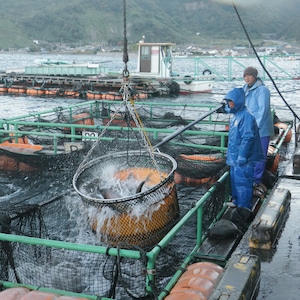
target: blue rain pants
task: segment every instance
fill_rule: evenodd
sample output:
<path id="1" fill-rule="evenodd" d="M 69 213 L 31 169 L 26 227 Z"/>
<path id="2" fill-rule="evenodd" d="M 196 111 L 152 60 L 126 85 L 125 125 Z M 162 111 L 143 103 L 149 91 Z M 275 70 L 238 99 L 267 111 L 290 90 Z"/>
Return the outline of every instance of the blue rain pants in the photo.
<path id="1" fill-rule="evenodd" d="M 253 182 L 254 174 L 254 164 L 247 164 L 242 166 L 236 165 L 230 167 L 231 187 L 231 194 L 233 199 L 233 203 L 240 207 L 245 207 L 251 209 L 252 207 Z"/>
<path id="2" fill-rule="evenodd" d="M 264 158 L 264 159 L 256 163 L 254 169 L 254 184 L 257 185 L 260 183 L 261 183 L 262 179 L 265 169 L 267 157 L 268 149 L 270 138 L 269 136 L 265 136 L 260 138 L 263 152 Z"/>

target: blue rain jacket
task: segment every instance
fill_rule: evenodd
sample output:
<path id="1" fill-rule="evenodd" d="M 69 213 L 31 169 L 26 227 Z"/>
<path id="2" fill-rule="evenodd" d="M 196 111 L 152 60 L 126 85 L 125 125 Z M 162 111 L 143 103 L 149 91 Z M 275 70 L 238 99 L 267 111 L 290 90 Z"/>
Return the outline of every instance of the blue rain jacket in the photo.
<path id="1" fill-rule="evenodd" d="M 232 109 L 227 110 L 234 115 L 230 122 L 230 128 L 228 140 L 227 158 L 226 163 L 232 166 L 240 164 L 253 164 L 264 159 L 259 133 L 255 119 L 255 117 L 249 111 L 245 105 L 245 94 L 243 88 L 235 88 L 226 95 L 224 99 L 233 101 L 236 106 Z"/>
<path id="2" fill-rule="evenodd" d="M 258 77 L 255 83 L 250 89 L 246 83 L 243 87 L 244 91 L 245 91 L 246 99 L 245 103 L 250 112 L 255 116 L 256 121 L 259 131 L 260 137 L 272 136 L 274 134 L 273 117 L 271 112 L 270 101 L 270 92 L 268 88 L 264 85 L 263 81 Z"/>

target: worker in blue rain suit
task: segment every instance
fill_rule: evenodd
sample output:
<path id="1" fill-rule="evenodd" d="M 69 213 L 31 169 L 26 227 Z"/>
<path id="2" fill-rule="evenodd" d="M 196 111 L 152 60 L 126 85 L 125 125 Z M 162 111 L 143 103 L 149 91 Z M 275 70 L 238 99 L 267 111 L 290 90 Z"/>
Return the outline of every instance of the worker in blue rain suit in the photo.
<path id="1" fill-rule="evenodd" d="M 255 163 L 264 159 L 259 133 L 259 130 L 254 116 L 250 112 L 245 105 L 245 94 L 243 88 L 235 88 L 226 95 L 224 99 L 227 105 L 226 110 L 234 115 L 230 122 L 226 163 L 230 166 L 231 190 L 232 202 L 227 203 L 229 207 L 245 207 L 251 209 L 252 207 L 252 198 L 254 175 L 254 169 Z"/>
<path id="2" fill-rule="evenodd" d="M 263 176 L 267 159 L 267 155 L 270 138 L 274 133 L 273 117 L 271 112 L 270 101 L 270 90 L 265 86 L 263 82 L 258 76 L 258 72 L 256 68 L 252 67 L 247 67 L 244 71 L 243 77 L 244 77 L 245 84 L 243 87 L 245 94 L 246 98 L 245 103 L 250 112 L 254 115 L 259 129 L 260 138 L 264 155 L 264 159 L 255 164 L 254 175 L 254 186 L 258 187 L 261 183 Z"/>

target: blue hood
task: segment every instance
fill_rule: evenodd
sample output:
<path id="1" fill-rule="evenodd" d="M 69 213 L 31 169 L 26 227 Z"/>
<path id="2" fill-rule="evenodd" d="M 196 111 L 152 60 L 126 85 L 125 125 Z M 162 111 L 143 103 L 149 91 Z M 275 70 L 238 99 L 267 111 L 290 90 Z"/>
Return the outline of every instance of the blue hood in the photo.
<path id="1" fill-rule="evenodd" d="M 233 109 L 228 108 L 230 113 L 235 113 L 241 110 L 245 107 L 245 93 L 243 89 L 244 88 L 235 88 L 228 92 L 224 99 L 225 100 L 226 100 L 228 106 L 228 100 L 230 100 L 234 102 L 235 106 Z"/>

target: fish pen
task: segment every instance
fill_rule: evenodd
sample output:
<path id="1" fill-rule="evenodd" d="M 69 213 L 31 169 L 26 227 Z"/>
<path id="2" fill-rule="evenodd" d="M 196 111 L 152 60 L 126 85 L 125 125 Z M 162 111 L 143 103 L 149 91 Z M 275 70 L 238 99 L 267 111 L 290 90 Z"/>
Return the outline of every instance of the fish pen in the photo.
<path id="1" fill-rule="evenodd" d="M 158 297 L 176 272 L 179 271 L 193 259 L 193 253 L 199 248 L 209 227 L 220 216 L 220 212 L 224 207 L 224 191 L 228 190 L 228 174 L 225 170 L 223 176 L 208 189 L 204 186 L 200 188 L 187 187 L 179 184 L 176 185 L 176 201 L 172 198 L 178 204 L 178 208 L 171 217 L 176 223 L 164 223 L 165 231 L 150 233 L 152 240 L 145 245 L 143 240 L 136 239 L 128 241 L 103 240 L 90 224 L 91 207 L 83 200 L 94 201 L 81 196 L 71 188 L 65 193 L 42 201 L 34 198 L 25 201 L 18 197 L 11 199 L 1 206 L 1 273 L 1 282 L 3 287 L 21 286 L 64 295 L 75 295 L 89 299 L 138 299 Z M 166 185 L 169 192 L 175 197 L 173 178 L 173 164 L 162 154 L 160 165 L 166 164 L 165 169 L 170 176 L 159 187 L 158 196 L 165 195 Z M 120 209 L 118 201 L 112 201 L 113 209 Z M 138 204 L 136 200 L 131 207 L 137 209 Z M 78 176 L 87 169 L 83 167 L 79 172 Z M 184 243 L 184 250 L 179 250 Z M 96 165 L 92 159 L 91 165 Z M 156 185 L 156 179 L 152 179 Z M 130 162 L 135 165 L 131 158 Z M 187 259 L 186 253 L 190 254 Z M 137 157 L 137 153 L 132 154 Z"/>
<path id="2" fill-rule="evenodd" d="M 176 180 L 177 162 L 173 156 L 177 153 L 195 154 L 202 145 L 191 141 L 184 147 L 185 141 L 181 138 L 168 149 L 166 145 L 149 156 L 149 149 L 143 150 L 141 146 L 148 137 L 148 148 L 153 141 L 157 146 L 164 144 L 164 136 L 176 133 L 176 129 L 161 128 L 119 127 L 114 132 L 109 124 L 99 125 L 94 117 L 103 109 L 99 102 L 93 102 L 100 109 L 90 109 L 87 113 L 93 113 L 94 124 L 75 124 L 44 121 L 46 114 L 30 117 L 4 121 L 14 137 L 30 133 L 30 138 L 39 137 L 38 130 L 29 131 L 27 126 L 35 126 L 42 131 L 42 124 L 47 130 L 60 126 L 65 129 L 69 126 L 71 132 L 64 137 L 81 138 L 74 128 L 99 130 L 99 135 L 95 143 L 90 147 L 72 179 L 63 172 L 57 172 L 52 175 L 59 184 L 54 194 L 42 200 L 38 197 L 13 197 L 1 207 L 2 228 L 1 239 L 1 282 L 4 287 L 23 285 L 35 289 L 56 292 L 63 295 L 79 294 L 88 299 L 111 299 L 152 298 L 158 296 L 176 271 L 192 260 L 192 254 L 201 244 L 209 227 L 220 215 L 220 211 L 224 210 L 224 191 L 228 192 L 228 175 L 224 163 L 224 156 L 217 173 L 209 174 L 214 180 L 206 185 L 202 184 L 200 179 L 196 186 Z M 192 138 L 195 133 L 203 137 L 203 152 L 208 150 L 207 137 L 215 132 L 192 129 L 187 131 Z M 226 131 L 221 133 L 215 151 L 225 150 Z M 61 188 L 67 193 L 56 195 Z M 190 260 L 186 261 L 186 255 L 191 252 Z M 184 242 L 185 250 L 178 251 Z M 108 107 L 111 114 L 112 102 Z M 166 266 L 172 261 L 172 268 Z M 65 111 L 70 114 L 70 108 Z M 59 173 L 63 178 L 59 179 Z"/>
<path id="3" fill-rule="evenodd" d="M 225 164 L 226 140 L 227 135 L 225 115 L 220 116 L 212 106 L 198 105 L 203 108 L 196 111 L 195 105 L 187 106 L 182 110 L 189 115 L 188 124 L 167 128 L 142 126 L 135 117 L 142 114 L 130 115 L 136 126 L 129 122 L 124 126 L 111 125 L 120 109 L 114 110 L 113 102 L 105 106 L 105 114 L 109 111 L 110 119 L 105 125 L 94 116 L 102 116 L 104 102 L 95 101 L 86 103 L 88 110 L 82 111 L 83 105 L 60 109 L 59 114 L 65 121 L 66 115 L 90 113 L 93 120 L 85 115 L 79 122 L 72 117 L 70 122 L 57 123 L 57 111 L 49 113 L 56 118 L 49 123 L 47 114 L 40 114 L 0 121 L 6 130 L 1 131 L 4 144 L 8 139 L 19 140 L 24 135 L 33 140 L 38 137 L 46 145 L 45 136 L 57 138 L 57 145 L 72 140 L 90 144 L 80 159 L 81 163 L 74 164 L 71 173 L 69 164 L 60 169 L 40 170 L 22 178 L 18 186 L 11 189 L 10 196 L 1 196 L 0 271 L 0 281 L 4 289 L 20 286 L 61 295 L 75 296 L 89 299 L 164 299 L 187 267 L 198 259 L 196 254 L 207 237 L 210 229 L 223 216 L 230 193 L 228 169 Z M 278 154 L 278 150 L 288 135 L 293 124 L 288 124 L 280 132 L 273 146 L 273 158 Z M 142 104 L 142 108 L 156 116 L 160 113 L 158 124 L 162 125 L 165 112 L 159 104 L 156 108 Z M 98 134 L 87 136 L 82 134 L 86 129 Z M 41 185 L 41 178 L 49 179 L 48 185 Z M 26 187 L 28 193 L 21 194 L 21 190 Z M 141 109 L 136 103 L 132 110 Z M 171 106 L 176 117 L 178 110 Z M 3 182 L 6 187 L 11 188 L 8 183 Z M 91 124 L 84 124 L 86 118 Z"/>

